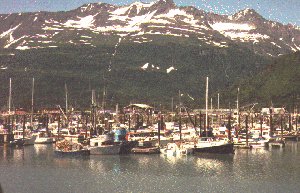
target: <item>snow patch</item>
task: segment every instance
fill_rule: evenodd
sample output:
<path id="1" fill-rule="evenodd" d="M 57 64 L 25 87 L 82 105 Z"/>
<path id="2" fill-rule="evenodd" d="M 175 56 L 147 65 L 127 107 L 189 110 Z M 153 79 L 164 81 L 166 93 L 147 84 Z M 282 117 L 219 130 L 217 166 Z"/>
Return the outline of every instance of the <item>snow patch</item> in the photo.
<path id="1" fill-rule="evenodd" d="M 17 39 L 15 39 L 12 37 L 12 33 L 10 36 L 10 39 L 7 45 L 4 46 L 4 48 L 8 48 L 13 44 L 17 42 L 26 37 L 28 36 L 23 36 Z"/>
<path id="2" fill-rule="evenodd" d="M 294 45 L 298 51 L 300 51 L 300 47 L 298 46 L 294 43 Z"/>
<path id="3" fill-rule="evenodd" d="M 141 67 L 144 71 L 145 70 L 148 68 L 149 64 L 150 63 L 147 63 L 145 64 Z"/>
<path id="4" fill-rule="evenodd" d="M 192 100 L 194 100 L 194 98 L 188 94 L 186 95 Z"/>
<path id="5" fill-rule="evenodd" d="M 233 40 L 248 41 L 252 41 L 259 42 L 259 39 L 268 39 L 271 38 L 267 35 L 259 34 L 260 33 L 254 34 L 253 32 L 253 34 L 246 32 L 237 32 L 239 33 L 233 32 L 224 32 L 221 34 L 223 34 L 228 37 L 229 37 Z"/>
<path id="6" fill-rule="evenodd" d="M 87 36 L 82 35 L 81 37 L 84 38 L 91 39 L 93 37 Z"/>
<path id="7" fill-rule="evenodd" d="M 0 35 L 0 38 L 2 38 L 13 33 L 22 23 L 20 23 L 20 24 L 14 27 L 15 28 L 10 28 L 10 29 L 4 32 Z"/>
<path id="8" fill-rule="evenodd" d="M 15 49 L 22 50 L 26 50 L 31 48 L 27 46 L 23 46 L 21 45 L 19 46 Z"/>
<path id="9" fill-rule="evenodd" d="M 135 6 L 137 10 L 137 14 L 144 8 L 148 8 L 152 6 L 154 3 L 155 2 L 149 3 L 135 2 L 131 4 L 132 5 L 121 7 L 122 8 L 117 8 L 117 9 L 111 12 L 111 14 L 116 15 L 124 15 L 124 14 Z"/>
<path id="10" fill-rule="evenodd" d="M 228 47 L 228 45 L 224 45 L 224 43 L 214 42 L 216 41 L 211 41 L 211 42 L 214 46 L 221 47 Z"/>
<path id="11" fill-rule="evenodd" d="M 142 23 L 146 23 L 150 21 L 153 16 L 156 12 L 157 11 L 155 11 L 148 14 L 140 16 L 129 18 L 126 16 L 114 16 L 109 19 L 109 20 L 113 20 L 117 18 L 120 20 L 127 20 L 128 18 L 128 22 L 127 24 L 123 26 L 119 25 L 110 26 L 98 27 L 96 29 L 97 31 L 106 32 L 112 31 L 123 32 L 137 32 L 141 30 L 140 25 Z"/>
<path id="12" fill-rule="evenodd" d="M 95 20 L 93 15 L 90 15 L 85 17 L 79 18 L 78 19 L 80 20 L 69 20 L 65 23 L 63 25 L 67 27 L 78 28 L 89 28 L 94 26 L 93 23 Z"/>
<path id="13" fill-rule="evenodd" d="M 178 15 L 187 17 L 189 18 L 193 18 L 193 16 L 189 14 L 188 15 L 185 11 L 178 9 L 173 9 L 169 10 L 169 12 L 165 14 L 161 14 L 156 16 L 158 18 L 162 18 L 166 17 L 169 18 L 173 18 Z"/>
<path id="14" fill-rule="evenodd" d="M 60 31 L 58 30 L 62 31 L 65 30 L 60 28 L 55 28 L 47 26 L 41 29 L 44 29 L 42 30 L 51 31 Z"/>
<path id="15" fill-rule="evenodd" d="M 174 70 L 178 70 L 176 69 L 172 66 L 167 69 L 166 70 L 167 73 L 169 73 Z"/>
<path id="16" fill-rule="evenodd" d="M 282 47 L 278 45 L 274 42 L 271 42 L 271 44 L 274 44 L 272 45 L 279 47 L 277 48 L 281 48 Z"/>
<path id="17" fill-rule="evenodd" d="M 229 23 L 213 23 L 215 24 L 211 24 L 211 26 L 214 30 L 221 31 L 225 31 L 232 30 L 237 31 L 235 30 L 244 31 L 249 31 L 255 29 L 256 29 L 256 27 L 252 25 L 246 24 Z"/>

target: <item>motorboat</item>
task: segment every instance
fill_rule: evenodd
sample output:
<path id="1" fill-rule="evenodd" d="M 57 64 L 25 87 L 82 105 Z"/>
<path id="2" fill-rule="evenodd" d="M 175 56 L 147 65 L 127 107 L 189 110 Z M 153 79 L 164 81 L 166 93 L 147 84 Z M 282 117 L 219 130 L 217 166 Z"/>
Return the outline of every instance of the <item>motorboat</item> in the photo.
<path id="1" fill-rule="evenodd" d="M 269 141 L 270 140 L 263 137 L 259 137 L 257 138 L 252 138 L 252 140 L 248 142 L 248 145 L 254 148 L 259 147 L 266 147 Z"/>
<path id="2" fill-rule="evenodd" d="M 27 145 L 32 145 L 34 144 L 37 137 L 38 136 L 32 135 L 32 133 L 30 131 L 26 130 L 25 131 L 21 130 L 14 130 L 13 132 L 14 136 L 14 140 L 18 146 Z"/>
<path id="3" fill-rule="evenodd" d="M 175 156 L 188 155 L 193 153 L 193 149 L 194 149 L 193 145 L 182 142 L 175 142 L 171 143 L 168 143 L 164 148 L 160 148 L 160 153 L 161 153 L 168 156 Z"/>
<path id="4" fill-rule="evenodd" d="M 36 144 L 46 144 L 53 143 L 55 142 L 55 138 L 53 137 L 48 136 L 47 132 L 42 130 L 37 132 L 36 132 L 31 135 L 36 136 L 36 138 L 34 142 Z"/>

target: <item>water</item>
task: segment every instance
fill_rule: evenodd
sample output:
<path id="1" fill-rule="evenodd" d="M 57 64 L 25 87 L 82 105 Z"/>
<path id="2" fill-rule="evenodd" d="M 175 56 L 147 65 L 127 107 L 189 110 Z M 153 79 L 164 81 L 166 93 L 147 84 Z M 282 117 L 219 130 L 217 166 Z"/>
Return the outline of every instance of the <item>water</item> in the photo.
<path id="1" fill-rule="evenodd" d="M 235 155 L 212 155 L 200 156 L 166 157 L 162 155 L 134 155 L 92 156 L 85 158 L 62 158 L 56 157 L 53 153 L 52 145 L 41 145 L 27 146 L 23 148 L 10 148 L 0 147 L 0 180 L 4 193 L 51 193 L 55 192 L 60 193 L 126 192 L 299 192 L 300 170 L 300 155 L 297 150 L 300 143 L 294 142 L 289 142 L 284 149 L 270 149 L 236 150 Z"/>

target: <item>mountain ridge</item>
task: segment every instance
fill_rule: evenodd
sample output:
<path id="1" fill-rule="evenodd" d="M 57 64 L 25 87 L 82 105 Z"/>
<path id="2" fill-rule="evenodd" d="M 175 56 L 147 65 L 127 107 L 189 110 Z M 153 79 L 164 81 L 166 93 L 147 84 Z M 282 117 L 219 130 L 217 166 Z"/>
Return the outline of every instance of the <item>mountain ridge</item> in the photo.
<path id="1" fill-rule="evenodd" d="M 58 46 L 62 44 L 74 44 L 79 45 L 88 44 L 95 47 L 92 42 L 99 41 L 98 35 L 117 35 L 124 39 L 127 38 L 137 43 L 142 43 L 154 40 L 148 35 L 177 36 L 182 36 L 187 38 L 196 37 L 200 45 L 202 41 L 213 46 L 226 48 L 230 42 L 241 45 L 261 55 L 277 56 L 294 52 L 300 49 L 300 30 L 296 27 L 289 25 L 284 25 L 277 22 L 266 20 L 253 9 L 248 9 L 242 10 L 232 15 L 220 15 L 213 13 L 203 11 L 191 6 L 179 7 L 172 1 L 165 1 L 161 0 L 150 3 L 135 2 L 129 5 L 121 6 L 117 6 L 105 3 L 93 3 L 85 4 L 75 9 L 69 11 L 53 12 L 40 12 L 8 14 L 0 14 L 0 21 L 3 25 L 0 28 L 0 47 L 6 48 L 27 49 L 35 49 Z M 90 41 L 81 36 L 90 36 Z M 75 31 L 80 36 L 72 35 Z M 63 39 L 60 36 L 68 36 Z M 145 38 L 146 34 L 149 38 Z"/>

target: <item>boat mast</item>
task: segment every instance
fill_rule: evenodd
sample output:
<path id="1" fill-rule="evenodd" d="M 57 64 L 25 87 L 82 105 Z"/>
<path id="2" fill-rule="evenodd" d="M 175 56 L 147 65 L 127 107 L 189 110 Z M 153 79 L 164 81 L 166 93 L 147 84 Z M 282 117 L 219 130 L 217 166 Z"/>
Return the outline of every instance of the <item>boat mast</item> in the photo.
<path id="1" fill-rule="evenodd" d="M 208 121 L 208 82 L 209 78 L 207 76 L 206 78 L 206 114 L 205 125 L 206 129 L 205 127 L 206 138 L 207 136 L 207 131 L 208 127 L 207 129 Z"/>
<path id="2" fill-rule="evenodd" d="M 219 92 L 218 95 L 218 107 L 217 107 L 219 111 L 220 99 L 219 101 L 220 97 L 219 99 Z"/>
<path id="3" fill-rule="evenodd" d="M 239 105 L 239 89 L 238 87 L 237 96 L 237 102 L 236 106 L 238 115 L 237 118 L 238 125 L 240 128 L 240 118 Z"/>
<path id="4" fill-rule="evenodd" d="M 8 113 L 10 116 L 11 112 L 11 89 L 12 91 L 11 86 L 11 77 L 9 80 L 9 94 L 8 107 Z"/>
<path id="5" fill-rule="evenodd" d="M 92 123 L 93 131 L 97 130 L 96 129 L 96 105 L 97 107 L 96 103 L 96 99 L 95 90 L 92 90 L 92 99 L 91 97 L 92 103 Z"/>
<path id="6" fill-rule="evenodd" d="M 67 85 L 65 82 L 65 112 L 67 116 L 68 110 L 68 94 Z"/>
<path id="7" fill-rule="evenodd" d="M 181 92 L 180 89 L 178 94 L 179 96 L 179 126 L 180 138 L 180 142 L 182 139 L 182 124 L 181 109 L 182 105 L 181 100 Z"/>
<path id="8" fill-rule="evenodd" d="M 211 98 L 210 97 L 211 101 L 210 99 L 211 104 L 211 108 L 210 106 L 211 112 L 211 125 L 215 124 L 214 123 L 213 112 L 212 114 L 213 110 L 213 99 Z"/>
<path id="9" fill-rule="evenodd" d="M 181 100 L 181 91 L 179 89 L 179 114 L 181 114 L 181 109 L 182 105 Z"/>
<path id="10" fill-rule="evenodd" d="M 33 121 L 33 112 L 34 98 L 34 77 L 32 80 L 32 91 L 31 106 L 31 120 L 30 118 L 31 127 L 33 127 L 33 123 L 32 125 Z"/>
<path id="11" fill-rule="evenodd" d="M 25 135 L 25 131 L 26 127 L 25 123 L 26 125 L 26 116 L 24 113 L 23 118 L 23 125 L 22 130 L 23 128 L 23 134 L 22 138 L 24 141 Z"/>
<path id="12" fill-rule="evenodd" d="M 105 103 L 106 91 L 106 87 L 104 87 L 103 92 L 102 106 L 102 108 L 104 116 L 105 116 Z"/>

